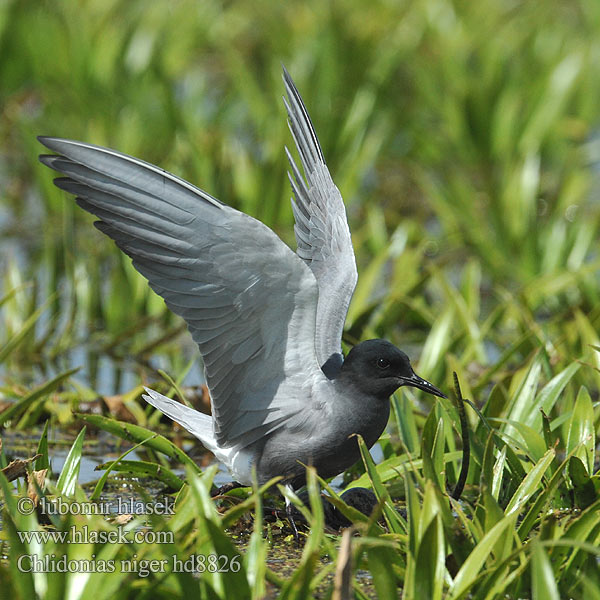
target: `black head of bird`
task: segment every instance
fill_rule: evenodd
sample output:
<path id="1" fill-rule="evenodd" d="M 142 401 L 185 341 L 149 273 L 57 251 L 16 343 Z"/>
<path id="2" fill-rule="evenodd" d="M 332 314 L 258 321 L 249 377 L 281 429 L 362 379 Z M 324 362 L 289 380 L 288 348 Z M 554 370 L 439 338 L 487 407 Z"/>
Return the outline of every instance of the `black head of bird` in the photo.
<path id="1" fill-rule="evenodd" d="M 360 343 L 353 348 L 345 359 L 341 368 L 340 377 L 350 381 L 365 394 L 369 394 L 382 399 L 387 399 L 399 388 L 403 386 L 411 386 L 442 398 L 446 397 L 438 388 L 415 373 L 411 365 L 409 358 L 404 352 L 388 341 L 380 339 L 372 339 Z"/>

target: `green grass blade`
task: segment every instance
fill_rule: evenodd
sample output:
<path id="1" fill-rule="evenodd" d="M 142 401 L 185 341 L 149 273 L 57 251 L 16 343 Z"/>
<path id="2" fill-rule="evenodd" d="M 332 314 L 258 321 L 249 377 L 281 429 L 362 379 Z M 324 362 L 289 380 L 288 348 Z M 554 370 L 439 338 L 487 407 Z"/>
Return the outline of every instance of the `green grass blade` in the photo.
<path id="1" fill-rule="evenodd" d="M 383 506 L 383 513 L 390 531 L 396 533 L 403 533 L 405 530 L 397 513 L 391 505 L 389 494 L 382 482 L 376 469 L 375 464 L 365 443 L 362 436 L 358 435 L 357 439 L 359 446 L 361 455 L 372 487 L 376 495 L 378 500 Z"/>
<path id="2" fill-rule="evenodd" d="M 532 600 L 560 600 L 560 595 L 556 583 L 555 575 L 552 568 L 550 561 L 543 547 L 539 544 L 533 544 L 531 559 Z"/>
<path id="3" fill-rule="evenodd" d="M 506 507 L 506 513 L 510 514 L 514 512 L 517 513 L 523 508 L 526 502 L 532 495 L 538 491 L 540 483 L 545 473 L 554 459 L 556 453 L 554 449 L 550 449 L 545 454 L 532 468 L 519 486 Z"/>
<path id="4" fill-rule="evenodd" d="M 507 515 L 486 533 L 460 568 L 450 587 L 448 598 L 453 600 L 464 597 L 464 595 L 478 579 L 481 569 L 488 557 L 492 552 L 500 537 L 504 535 L 513 528 L 516 520 L 516 513 L 507 514 Z"/>
<path id="5" fill-rule="evenodd" d="M 74 442 L 67 456 L 56 485 L 57 491 L 66 496 L 72 496 L 75 492 L 80 466 L 86 428 L 84 425 Z"/>
<path id="6" fill-rule="evenodd" d="M 38 444 L 37 450 L 37 454 L 41 455 L 35 462 L 35 470 L 49 469 L 48 442 L 48 425 L 50 421 L 46 420 L 43 431 Z"/>
<path id="7" fill-rule="evenodd" d="M 32 330 L 40 317 L 47 307 L 48 302 L 30 315 L 23 324 L 20 330 L 9 339 L 0 350 L 0 363 L 1 365 L 22 342 Z"/>
<path id="8" fill-rule="evenodd" d="M 263 518 L 261 494 L 255 481 L 253 487 L 253 493 L 251 497 L 254 502 L 254 524 L 252 533 L 244 556 L 244 560 L 248 577 L 248 584 L 251 590 L 252 600 L 260 600 L 266 596 L 266 583 L 265 579 L 266 573 L 267 555 L 268 551 L 266 542 L 263 536 Z"/>
<path id="9" fill-rule="evenodd" d="M 444 563 L 445 558 L 442 528 L 441 527 L 440 518 L 436 516 L 429 524 L 422 537 L 415 563 L 415 591 L 414 598 L 423 598 L 440 599 L 442 596 L 442 591 L 444 583 L 443 572 L 445 568 Z"/>
<path id="10" fill-rule="evenodd" d="M 102 491 L 110 474 L 114 470 L 124 473 L 128 473 L 138 477 L 146 477 L 150 476 L 168 485 L 172 489 L 177 491 L 182 487 L 183 481 L 167 468 L 161 465 L 156 464 L 143 461 L 125 461 L 123 460 L 127 455 L 159 434 L 155 434 L 140 442 L 120 455 L 116 460 L 96 466 L 96 470 L 105 470 L 97 483 L 89 500 L 95 500 L 99 498 Z"/>
<path id="11" fill-rule="evenodd" d="M 595 428 L 594 409 L 591 398 L 587 389 L 583 386 L 578 393 L 572 415 L 569 421 L 566 448 L 568 454 L 575 450 L 575 456 L 581 459 L 589 474 L 593 474 L 595 455 Z"/>
<path id="12" fill-rule="evenodd" d="M 61 383 L 79 370 L 79 366 L 59 374 L 49 381 L 41 385 L 30 393 L 20 399 L 0 414 L 0 426 L 15 416 L 21 414 L 37 400 L 55 390 Z"/>
<path id="13" fill-rule="evenodd" d="M 155 433 L 141 426 L 114 420 L 114 419 L 98 415 L 90 415 L 78 413 L 75 416 L 81 420 L 130 442 L 135 443 L 146 442 L 145 446 L 157 451 L 190 467 L 197 472 L 201 472 L 200 467 L 180 449 L 168 439 L 161 435 L 155 435 Z"/>

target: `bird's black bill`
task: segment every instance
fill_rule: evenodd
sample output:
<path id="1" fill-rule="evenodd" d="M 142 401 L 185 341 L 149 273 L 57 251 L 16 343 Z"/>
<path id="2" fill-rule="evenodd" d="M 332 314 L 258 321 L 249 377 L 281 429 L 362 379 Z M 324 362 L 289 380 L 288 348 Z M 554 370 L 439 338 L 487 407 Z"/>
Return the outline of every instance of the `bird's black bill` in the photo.
<path id="1" fill-rule="evenodd" d="M 426 380 L 413 373 L 412 377 L 403 378 L 402 381 L 403 381 L 402 385 L 406 385 L 418 388 L 426 392 L 439 397 L 443 398 L 447 398 L 447 396 L 441 392 L 438 388 Z"/>

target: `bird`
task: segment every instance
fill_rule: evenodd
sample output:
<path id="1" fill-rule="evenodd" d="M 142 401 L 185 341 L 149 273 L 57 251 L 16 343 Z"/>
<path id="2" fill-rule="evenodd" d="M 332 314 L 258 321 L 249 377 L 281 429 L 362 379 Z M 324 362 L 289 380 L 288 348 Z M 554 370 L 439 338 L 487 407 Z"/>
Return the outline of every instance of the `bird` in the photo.
<path id="1" fill-rule="evenodd" d="M 252 485 L 254 471 L 259 485 L 279 476 L 288 489 L 297 490 L 305 483 L 306 465 L 312 465 L 322 478 L 334 477 L 360 460 L 358 433 L 369 448 L 376 443 L 389 421 L 390 397 L 401 386 L 410 386 L 442 398 L 446 397 L 438 388 L 415 373 L 407 355 L 387 340 L 373 339 L 359 342 L 343 357 L 342 334 L 348 309 L 357 281 L 357 267 L 343 199 L 331 176 L 308 111 L 288 71 L 283 66 L 284 102 L 289 128 L 299 156 L 304 177 L 286 146 L 297 247 L 295 252 L 262 222 L 233 208 L 177 176 L 144 161 L 107 148 L 63 138 L 39 136 L 38 141 L 55 154 L 40 154 L 40 162 L 63 175 L 53 181 L 57 187 L 75 196 L 78 205 L 98 218 L 94 225 L 132 259 L 133 265 L 172 311 L 183 318 L 200 351 L 211 400 L 211 417 L 146 387 L 145 401 L 188 430 L 227 467 L 237 484 Z"/>

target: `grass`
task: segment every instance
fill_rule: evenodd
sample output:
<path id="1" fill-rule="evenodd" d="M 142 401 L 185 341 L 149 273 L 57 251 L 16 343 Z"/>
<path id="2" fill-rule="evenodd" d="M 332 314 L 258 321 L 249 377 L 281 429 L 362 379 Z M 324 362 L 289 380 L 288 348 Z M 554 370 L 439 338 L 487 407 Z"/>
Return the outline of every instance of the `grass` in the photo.
<path id="1" fill-rule="evenodd" d="M 48 528 L 40 514 L 21 515 L 15 507 L 28 488 L 1 480 L 5 499 L 2 534 L 10 560 L 0 564 L 1 594 L 14 598 L 85 597 L 86 590 L 108 597 L 261 597 L 266 593 L 298 598 L 337 594 L 346 568 L 354 595 L 448 598 L 600 598 L 597 434 L 600 373 L 600 205 L 598 201 L 600 8 L 594 0 L 532 4 L 430 0 L 401 2 L 259 3 L 98 1 L 52 3 L 10 0 L 0 5 L 0 190 L 0 420 L 5 428 L 25 430 L 48 419 L 52 426 L 82 428 L 81 407 L 101 395 L 121 394 L 136 423 L 121 423 L 111 415 L 85 417 L 85 422 L 148 449 L 142 461 L 110 461 L 109 469 L 159 478 L 177 496 L 175 516 L 155 517 L 145 526 L 175 532 L 174 544 L 26 545 L 17 532 Z M 158 418 L 138 402 L 141 383 L 152 383 L 166 393 L 200 384 L 195 351 L 183 328 L 116 249 L 92 229 L 89 217 L 52 185 L 50 173 L 37 163 L 37 134 L 59 135 L 107 145 L 157 164 L 197 184 L 224 201 L 262 220 L 295 248 L 283 146 L 291 144 L 282 103 L 281 62 L 293 76 L 308 107 L 333 176 L 346 201 L 360 278 L 346 324 L 345 347 L 368 337 L 387 337 L 409 353 L 420 375 L 451 391 L 455 371 L 466 399 L 472 457 L 462 501 L 450 500 L 445 487 L 457 483 L 461 464 L 460 420 L 454 404 L 403 392 L 395 397 L 381 464 L 359 466 L 346 472 L 347 485 L 372 487 L 380 500 L 381 523 L 347 511 L 361 536 L 341 538 L 325 532 L 313 477 L 305 548 L 287 580 L 270 569 L 271 542 L 264 534 L 259 495 L 241 496 L 242 504 L 219 514 L 208 498 L 213 471 L 200 473 L 189 463 L 183 485 L 172 464 L 188 462 L 167 439 L 155 437 Z M 26 574 L 13 569 L 17 556 L 34 553 L 83 558 L 166 560 L 211 552 L 241 559 L 238 573 L 162 573 Z M 102 492 L 80 488 L 76 475 L 82 449 L 75 444 L 66 474 L 49 474 L 40 496 L 86 501 Z M 73 524 L 96 530 L 115 529 L 102 515 L 53 518 L 50 527 L 64 532 Z M 243 553 L 232 542 L 231 529 L 246 509 L 254 508 L 253 532 Z M 368 586 L 357 576 L 365 570 L 372 576 Z"/>

